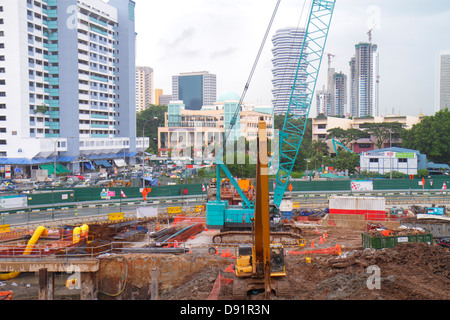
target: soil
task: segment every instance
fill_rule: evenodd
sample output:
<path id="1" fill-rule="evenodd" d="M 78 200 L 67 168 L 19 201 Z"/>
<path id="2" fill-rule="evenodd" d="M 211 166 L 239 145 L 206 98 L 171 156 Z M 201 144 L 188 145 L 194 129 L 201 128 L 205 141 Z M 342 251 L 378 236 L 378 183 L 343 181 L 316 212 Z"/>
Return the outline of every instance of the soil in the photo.
<path id="1" fill-rule="evenodd" d="M 361 232 L 345 228 L 329 227 L 322 231 L 319 226 L 319 234 L 313 229 L 307 231 L 304 235 L 307 242 L 307 248 L 286 248 L 286 279 L 290 284 L 289 295 L 273 299 L 294 300 L 450 300 L 450 253 L 443 247 L 421 243 L 402 243 L 391 249 L 361 249 Z M 235 274 L 225 271 L 236 262 L 234 258 L 209 253 L 208 247 L 193 248 L 192 253 L 177 256 L 169 255 L 144 255 L 128 257 L 128 285 L 122 296 L 115 298 L 126 300 L 138 299 L 143 300 L 150 299 L 149 291 L 151 267 L 156 264 L 161 271 L 161 278 L 159 299 L 164 300 L 207 300 L 213 290 L 219 275 L 227 279 L 235 279 Z M 37 299 L 38 291 L 38 279 L 36 275 L 23 273 L 13 280 L 0 282 L 0 291 L 13 291 L 15 300 Z M 100 276 L 99 291 L 116 292 L 118 283 L 122 277 L 123 257 L 112 257 L 100 263 L 104 273 Z M 334 247 L 337 243 L 342 247 L 341 256 L 323 255 L 312 255 L 310 264 L 303 255 L 289 254 L 293 250 L 309 250 L 312 240 L 316 249 Z M 70 291 L 63 286 L 67 275 L 59 275 L 55 280 L 55 298 L 60 300 L 77 299 L 78 291 Z M 232 285 L 224 281 L 218 293 L 218 300 L 233 300 Z M 319 236 L 326 231 L 328 236 L 323 244 L 319 244 Z"/>
<path id="2" fill-rule="evenodd" d="M 338 242 L 343 247 L 341 256 L 320 255 L 312 256 L 312 263 L 307 263 L 304 255 L 286 255 L 286 261 L 287 279 L 290 284 L 290 291 L 288 295 L 283 297 L 274 297 L 274 299 L 299 300 L 450 300 L 450 253 L 445 249 L 436 245 L 428 245 L 424 243 L 410 243 L 400 244 L 393 248 L 380 250 L 370 249 L 363 250 L 361 246 L 361 232 L 338 228 L 328 230 L 328 240 L 321 247 L 329 247 Z M 224 270 L 234 263 L 235 259 L 221 257 L 217 255 L 210 258 L 215 262 L 184 280 L 183 284 L 161 294 L 160 298 L 164 300 L 207 300 L 219 274 L 228 279 L 235 279 L 235 275 Z M 222 286 L 219 297 L 220 301 L 233 299 L 231 284 Z M 222 261 L 223 265 L 217 265 L 217 260 Z"/>

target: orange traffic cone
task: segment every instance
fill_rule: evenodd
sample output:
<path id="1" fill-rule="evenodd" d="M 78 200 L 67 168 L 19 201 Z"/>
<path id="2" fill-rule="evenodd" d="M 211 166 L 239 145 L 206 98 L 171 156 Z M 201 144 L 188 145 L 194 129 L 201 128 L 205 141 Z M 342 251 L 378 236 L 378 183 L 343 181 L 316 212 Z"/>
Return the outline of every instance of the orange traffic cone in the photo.
<path id="1" fill-rule="evenodd" d="M 234 267 L 232 263 L 231 265 L 226 268 L 225 271 L 226 272 L 230 273 L 234 273 Z"/>
<path id="2" fill-rule="evenodd" d="M 189 254 L 192 254 L 192 251 L 190 247 L 189 250 Z"/>
<path id="3" fill-rule="evenodd" d="M 219 251 L 217 246 L 216 249 L 216 255 L 219 255 Z"/>
<path id="4" fill-rule="evenodd" d="M 340 257 L 342 250 L 341 252 L 341 247 L 338 243 L 336 246 L 336 251 L 338 256 L 339 255 Z"/>
<path id="5" fill-rule="evenodd" d="M 320 237 L 319 244 L 323 244 L 323 239 L 321 235 Z"/>
<path id="6" fill-rule="evenodd" d="M 315 230 L 316 234 L 320 234 L 319 233 L 317 226 Z"/>
<path id="7" fill-rule="evenodd" d="M 324 233 L 324 234 L 325 239 L 326 238 L 328 237 L 327 232 Z"/>
<path id="8" fill-rule="evenodd" d="M 312 240 L 311 245 L 311 246 L 309 247 L 314 248 L 314 240 L 313 242 Z"/>

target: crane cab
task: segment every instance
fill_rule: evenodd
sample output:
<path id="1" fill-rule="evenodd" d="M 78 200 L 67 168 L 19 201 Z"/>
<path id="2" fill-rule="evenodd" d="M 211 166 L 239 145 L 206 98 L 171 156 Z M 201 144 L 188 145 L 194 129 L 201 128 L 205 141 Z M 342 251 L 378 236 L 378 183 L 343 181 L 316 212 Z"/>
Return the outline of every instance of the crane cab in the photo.
<path id="1" fill-rule="evenodd" d="M 259 272 L 256 269 L 256 264 L 254 263 L 256 255 L 255 251 L 254 246 L 248 245 L 246 246 L 240 246 L 239 249 L 235 267 L 235 272 L 237 277 L 253 277 L 258 276 Z M 284 257 L 284 247 L 280 244 L 270 244 L 270 258 L 271 270 L 270 277 L 281 277 L 286 276 L 285 262 Z"/>

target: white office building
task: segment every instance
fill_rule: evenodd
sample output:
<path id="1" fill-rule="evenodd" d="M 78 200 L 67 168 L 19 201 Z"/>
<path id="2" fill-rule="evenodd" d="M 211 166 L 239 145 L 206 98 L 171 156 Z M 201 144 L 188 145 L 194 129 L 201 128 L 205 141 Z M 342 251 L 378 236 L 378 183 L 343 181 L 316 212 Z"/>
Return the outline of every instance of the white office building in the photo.
<path id="1" fill-rule="evenodd" d="M 135 3 L 130 0 L 0 0 L 0 166 L 6 165 L 18 168 L 23 175 L 30 176 L 30 169 L 38 169 L 40 165 L 57 162 L 76 172 L 91 168 L 101 162 L 106 165 L 116 158 L 132 161 L 134 156 L 148 141 L 136 139 L 135 90 L 135 36 L 134 17 Z"/>
<path id="2" fill-rule="evenodd" d="M 436 104 L 436 111 L 443 110 L 446 108 L 450 109 L 450 51 L 444 51 L 439 54 L 438 58 L 437 69 L 437 81 Z"/>

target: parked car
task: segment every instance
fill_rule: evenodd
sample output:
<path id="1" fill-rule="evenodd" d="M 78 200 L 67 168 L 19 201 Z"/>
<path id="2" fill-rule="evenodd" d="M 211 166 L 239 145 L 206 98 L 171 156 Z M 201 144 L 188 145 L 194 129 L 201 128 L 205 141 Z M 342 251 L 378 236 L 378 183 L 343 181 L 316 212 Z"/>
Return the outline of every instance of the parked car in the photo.
<path id="1" fill-rule="evenodd" d="M 437 241 L 438 246 L 439 245 L 448 249 L 449 247 L 450 249 L 450 238 L 443 238 Z"/>
<path id="2" fill-rule="evenodd" d="M 84 181 L 80 183 L 78 183 L 78 184 L 73 187 L 75 188 L 81 188 L 90 187 L 91 185 L 92 184 L 88 181 Z"/>

